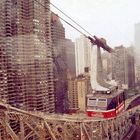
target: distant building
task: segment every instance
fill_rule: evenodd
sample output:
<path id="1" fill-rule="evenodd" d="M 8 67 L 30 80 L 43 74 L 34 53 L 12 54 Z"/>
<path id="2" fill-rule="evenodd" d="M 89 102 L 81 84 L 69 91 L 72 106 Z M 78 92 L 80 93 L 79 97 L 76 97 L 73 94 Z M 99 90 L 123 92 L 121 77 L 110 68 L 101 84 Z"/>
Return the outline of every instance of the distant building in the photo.
<path id="1" fill-rule="evenodd" d="M 126 48 L 122 46 L 118 46 L 120 47 L 115 47 L 114 51 L 115 51 L 112 55 L 111 59 L 112 65 L 111 63 L 112 67 L 112 79 L 113 79 L 119 83 L 122 87 L 127 88 L 134 88 L 135 84 L 135 75 L 134 62 L 134 58 L 133 47 Z"/>
<path id="2" fill-rule="evenodd" d="M 135 36 L 134 40 L 135 38 L 134 43 L 135 41 L 134 47 L 135 59 L 136 73 L 136 82 L 140 81 L 140 23 L 136 23 L 138 24 L 135 24 Z"/>
<path id="3" fill-rule="evenodd" d="M 66 47 L 66 58 L 67 68 L 67 72 L 68 76 L 73 77 L 77 76 L 76 75 L 76 71 L 75 58 L 75 48 L 74 41 L 73 43 L 70 39 L 66 39 L 65 41 Z"/>
<path id="4" fill-rule="evenodd" d="M 77 76 L 84 73 L 85 68 L 86 68 L 90 69 L 91 65 L 91 60 L 90 62 L 91 58 L 91 53 L 90 55 L 91 51 L 91 44 L 89 40 L 90 39 L 85 38 L 84 36 L 80 36 L 80 38 L 76 39 L 75 45 L 75 49 L 76 65 L 76 74 Z"/>
<path id="5" fill-rule="evenodd" d="M 112 77 L 112 70 L 111 72 L 112 68 L 111 58 L 111 54 L 107 52 L 104 52 L 102 55 L 102 59 L 103 71 L 104 79 L 109 80 L 113 79 L 112 78 L 111 75 Z"/>
<path id="6" fill-rule="evenodd" d="M 134 47 L 130 47 L 126 48 L 127 50 L 127 59 L 128 73 L 128 87 L 130 88 L 134 88 L 135 86 L 135 67 L 134 52 Z"/>
<path id="7" fill-rule="evenodd" d="M 75 78 L 69 79 L 68 84 L 68 89 L 69 109 L 70 112 L 78 112 L 76 111 L 85 112 L 86 110 L 86 95 L 88 94 L 89 90 L 89 77 L 87 76 L 79 75 L 79 76 Z"/>
<path id="8" fill-rule="evenodd" d="M 117 46 L 119 47 L 115 47 L 114 50 L 115 51 L 112 56 L 112 79 L 116 80 L 118 83 L 124 86 L 127 86 L 128 77 L 127 76 L 128 72 L 127 65 L 127 59 L 126 48 L 122 46 Z"/>
<path id="9" fill-rule="evenodd" d="M 57 113 L 62 113 L 66 112 L 66 108 L 67 92 L 67 62 L 66 51 L 66 47 L 65 30 L 62 23 L 61 22 L 59 18 L 56 14 L 52 12 L 51 15 L 51 24 L 52 42 L 53 50 L 54 68 L 54 74 L 55 80 L 54 84 L 55 90 L 54 89 L 55 95 L 55 108 Z"/>

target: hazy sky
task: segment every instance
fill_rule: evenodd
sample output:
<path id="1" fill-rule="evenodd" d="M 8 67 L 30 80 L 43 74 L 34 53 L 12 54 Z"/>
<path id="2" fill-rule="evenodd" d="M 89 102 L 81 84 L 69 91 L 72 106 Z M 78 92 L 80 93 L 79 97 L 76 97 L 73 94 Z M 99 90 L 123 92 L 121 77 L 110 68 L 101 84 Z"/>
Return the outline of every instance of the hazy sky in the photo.
<path id="1" fill-rule="evenodd" d="M 104 37 L 107 41 L 109 45 L 114 46 L 120 45 L 123 44 L 124 46 L 128 46 L 134 42 L 134 24 L 140 22 L 140 0 L 51 0 L 52 3 L 76 21 L 83 27 L 91 33 L 91 34 L 96 35 L 99 37 Z M 74 40 L 74 38 L 79 37 L 80 34 L 69 26 L 69 25 L 64 24 L 64 26 L 66 30 L 66 37 Z M 51 9 L 60 16 L 64 18 L 65 18 L 62 14 L 53 8 Z M 69 21 L 68 19 L 65 20 Z"/>

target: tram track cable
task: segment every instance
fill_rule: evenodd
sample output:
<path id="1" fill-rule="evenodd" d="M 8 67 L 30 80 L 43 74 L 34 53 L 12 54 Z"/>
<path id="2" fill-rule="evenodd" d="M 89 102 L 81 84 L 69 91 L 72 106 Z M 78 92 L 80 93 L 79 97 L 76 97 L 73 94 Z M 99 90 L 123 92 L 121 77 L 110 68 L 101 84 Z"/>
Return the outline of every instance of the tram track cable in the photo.
<path id="1" fill-rule="evenodd" d="M 67 14 L 64 12 L 59 8 L 52 3 L 50 1 L 50 3 L 53 7 L 59 11 L 65 16 L 68 18 L 74 23 L 82 29 L 88 34 L 91 36 L 94 36 L 90 33 L 78 23 Z"/>
<path id="2" fill-rule="evenodd" d="M 64 15 L 68 18 L 74 23 L 78 26 L 88 34 L 92 37 L 93 37 L 91 33 L 90 33 L 79 24 L 69 16 L 66 14 L 56 6 L 50 2 L 49 2 L 52 6 L 58 10 Z M 77 28 L 66 20 L 60 16 L 56 14 L 54 14 L 67 24 L 76 30 L 83 35 L 88 38 L 88 36 Z M 46 9 L 47 9 L 47 7 L 37 0 L 33 0 L 35 1 L 39 4 Z"/>
<path id="3" fill-rule="evenodd" d="M 95 45 L 95 44 L 99 47 L 101 47 L 105 50 L 109 52 L 113 52 L 113 49 L 109 47 L 106 43 L 105 39 L 101 38 L 102 39 L 97 38 L 94 34 L 94 36 L 85 29 L 79 24 L 69 16 L 66 14 L 60 9 L 49 1 L 48 1 L 50 4 L 58 10 L 64 15 L 68 18 L 74 23 L 88 34 L 87 36 L 83 31 L 82 31 L 66 20 L 60 16 L 56 14 L 54 14 L 67 24 L 77 31 L 84 36 L 89 39 L 92 44 Z M 39 1 L 37 0 L 33 0 L 36 2 L 40 5 L 46 9 L 48 9 L 46 6 Z"/>

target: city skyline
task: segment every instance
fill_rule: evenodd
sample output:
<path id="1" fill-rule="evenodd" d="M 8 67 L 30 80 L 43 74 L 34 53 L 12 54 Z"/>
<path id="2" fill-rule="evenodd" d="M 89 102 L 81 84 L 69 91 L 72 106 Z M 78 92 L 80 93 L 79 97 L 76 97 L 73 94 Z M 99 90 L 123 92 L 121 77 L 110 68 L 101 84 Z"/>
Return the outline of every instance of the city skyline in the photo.
<path id="1" fill-rule="evenodd" d="M 126 45 L 114 45 L 110 43 L 120 41 L 125 42 L 126 36 L 130 30 L 119 35 L 116 32 L 116 41 L 114 39 L 115 31 L 120 33 L 111 22 L 109 28 L 106 26 L 109 18 L 106 14 L 110 16 L 116 12 L 111 6 L 119 7 L 120 0 L 107 0 L 103 3 L 106 0 L 98 0 L 98 2 L 87 0 L 85 6 L 85 1 L 67 0 L 71 15 L 79 16 L 76 21 L 82 25 L 85 29 L 95 33 L 94 39 L 80 34 L 73 29 L 69 29 L 60 19 L 58 12 L 51 11 L 50 6 L 50 0 L 0 0 L 0 140 L 90 140 L 96 139 L 103 140 L 107 140 L 140 139 L 140 129 L 139 125 L 140 121 L 140 79 L 137 75 L 140 69 L 136 69 L 135 56 L 134 48 L 139 53 L 140 22 L 135 29 L 135 46 L 126 47 Z M 94 19 L 89 18 L 92 13 L 98 11 L 107 10 L 107 13 L 102 14 L 101 19 L 98 13 Z M 90 27 L 95 20 L 98 24 L 97 25 Z M 89 12 L 85 12 L 84 8 L 86 5 Z M 61 5 L 63 10 L 68 6 Z M 122 23 L 117 25 L 122 29 Z M 105 51 L 105 53 L 101 53 L 101 49 Z M 92 12 L 91 7 L 96 9 Z M 125 5 L 126 0 L 121 4 Z M 117 15 L 114 19 L 119 19 Z M 112 21 L 117 24 L 116 20 Z M 110 13 L 110 9 L 114 13 Z M 75 45 L 73 40 L 71 39 L 75 39 Z M 102 19 L 107 17 L 107 20 Z M 109 42 L 106 45 L 106 40 Z M 92 7 L 96 2 L 96 5 Z M 82 12 L 76 12 L 77 10 Z M 109 10 L 106 9 L 108 6 Z M 85 27 L 83 25 L 89 26 Z"/>
<path id="2" fill-rule="evenodd" d="M 134 43 L 134 25 L 140 21 L 137 17 L 139 17 L 140 13 L 139 8 L 140 1 L 136 0 L 133 1 L 129 0 L 123 0 L 125 1 L 118 0 L 116 1 L 108 0 L 105 2 L 102 0 L 94 1 L 96 0 L 86 0 L 88 1 L 81 0 L 79 5 L 79 0 L 70 0 L 64 1 L 52 0 L 51 2 L 77 22 L 88 31 L 92 34 L 100 37 L 104 37 L 107 41 L 108 44 L 112 47 L 120 45 L 129 46 Z M 70 38 L 74 40 L 80 36 L 80 33 L 79 33 L 64 23 L 64 27 L 66 28 L 66 37 Z M 52 11 L 57 11 L 58 15 L 66 19 L 71 23 L 73 23 L 65 17 L 57 10 L 52 7 L 51 6 Z M 70 8 L 67 7 L 72 7 Z"/>

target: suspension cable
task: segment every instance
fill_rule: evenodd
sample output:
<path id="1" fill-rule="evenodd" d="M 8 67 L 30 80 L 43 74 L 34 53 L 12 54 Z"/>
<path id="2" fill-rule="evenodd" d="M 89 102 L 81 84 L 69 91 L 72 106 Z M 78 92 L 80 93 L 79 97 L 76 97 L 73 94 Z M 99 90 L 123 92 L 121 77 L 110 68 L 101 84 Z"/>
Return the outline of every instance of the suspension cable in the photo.
<path id="1" fill-rule="evenodd" d="M 54 14 L 67 24 L 73 28 L 86 37 L 89 37 L 86 35 L 81 31 L 73 25 L 60 16 L 56 14 Z M 87 34 L 90 34 L 91 37 L 92 35 L 87 31 L 80 25 L 77 24 L 79 23 L 77 23 L 71 18 L 63 12 L 62 12 L 58 7 L 59 11 L 61 11 L 61 14 L 62 13 L 70 19 L 76 24 L 86 32 L 89 33 Z M 47 9 L 47 7 L 37 0 L 33 0 L 35 1 L 39 4 L 46 9 Z M 52 3 L 50 3 L 51 4 L 52 6 Z M 53 6 L 54 6 L 55 5 L 53 5 Z"/>
<path id="2" fill-rule="evenodd" d="M 53 7 L 59 11 L 73 22 L 82 29 L 88 34 L 91 36 L 94 36 L 90 33 L 85 29 L 78 23 L 69 16 L 56 6 L 50 2 L 49 2 Z"/>
<path id="3" fill-rule="evenodd" d="M 109 52 L 113 51 L 111 50 L 113 49 L 108 46 L 106 45 L 108 44 L 104 44 L 104 42 L 100 39 L 98 39 L 95 35 L 93 39 L 93 36 L 91 34 L 80 25 L 66 14 L 61 10 L 54 5 L 48 1 L 51 5 L 52 5 L 58 10 L 71 20 L 77 25 L 81 28 L 87 33 L 91 36 L 88 36 L 83 33 L 83 32 L 70 23 L 63 18 L 59 16 L 56 14 L 55 15 L 65 22 L 67 24 L 76 30 L 90 40 L 93 45 L 96 44 L 96 45 L 101 44 L 97 47 L 101 47 L 107 51 Z M 49 9 L 47 7 L 37 0 L 33 0 L 35 1 L 39 4 L 46 9 Z"/>

